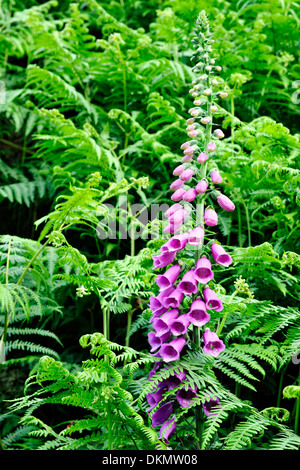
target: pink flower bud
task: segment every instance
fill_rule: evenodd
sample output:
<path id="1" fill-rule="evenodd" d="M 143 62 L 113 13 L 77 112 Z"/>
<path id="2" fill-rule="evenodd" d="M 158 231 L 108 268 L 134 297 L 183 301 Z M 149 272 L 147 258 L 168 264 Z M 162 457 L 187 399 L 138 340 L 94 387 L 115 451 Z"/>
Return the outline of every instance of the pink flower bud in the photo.
<path id="1" fill-rule="evenodd" d="M 220 66 L 216 66 L 215 69 L 216 71 L 220 72 L 222 69 L 222 67 Z"/>
<path id="2" fill-rule="evenodd" d="M 195 188 L 195 189 L 197 192 L 198 193 L 205 193 L 208 187 L 208 182 L 204 179 L 199 182 L 198 183 Z"/>
<path id="3" fill-rule="evenodd" d="M 172 194 L 171 199 L 173 201 L 181 201 L 183 196 L 185 193 L 186 192 L 185 189 L 181 188 L 178 189 Z"/>
<path id="4" fill-rule="evenodd" d="M 167 218 L 175 212 L 180 209 L 183 209 L 183 207 L 180 203 L 176 203 L 172 205 L 164 214 L 165 217 Z"/>
<path id="5" fill-rule="evenodd" d="M 218 129 L 216 130 L 215 131 L 215 136 L 220 139 L 224 138 L 224 132 L 223 134 L 222 130 Z"/>
<path id="6" fill-rule="evenodd" d="M 186 155 L 190 155 L 193 154 L 193 153 L 195 149 L 195 147 L 191 146 L 184 150 L 184 154 Z"/>
<path id="7" fill-rule="evenodd" d="M 196 137 L 198 135 L 198 131 L 196 130 L 192 130 L 187 133 L 189 137 Z"/>
<path id="8" fill-rule="evenodd" d="M 170 189 L 173 191 L 175 191 L 183 186 L 183 181 L 179 179 L 175 180 L 170 186 Z"/>
<path id="9" fill-rule="evenodd" d="M 184 143 L 183 143 L 180 148 L 183 150 L 189 147 L 190 146 L 190 142 L 189 141 Z"/>
<path id="10" fill-rule="evenodd" d="M 185 170 L 180 174 L 179 178 L 183 181 L 187 181 L 193 176 L 194 172 L 191 168 L 189 168 Z"/>
<path id="11" fill-rule="evenodd" d="M 207 151 L 212 152 L 216 150 L 216 146 L 215 143 L 211 142 L 207 145 Z"/>
<path id="12" fill-rule="evenodd" d="M 178 176 L 185 170 L 185 166 L 184 165 L 180 165 L 178 166 L 174 169 L 173 174 L 174 176 Z"/>
<path id="13" fill-rule="evenodd" d="M 186 120 L 186 124 L 189 125 L 194 123 L 195 121 L 195 119 L 193 118 L 189 118 Z"/>
<path id="14" fill-rule="evenodd" d="M 222 183 L 222 179 L 221 175 L 220 175 L 218 170 L 213 170 L 210 174 L 211 179 L 213 183 L 218 184 Z"/>
<path id="15" fill-rule="evenodd" d="M 194 104 L 197 106 L 202 106 L 204 103 L 205 102 L 201 99 L 196 99 L 198 100 L 194 100 Z"/>
<path id="16" fill-rule="evenodd" d="M 188 213 L 186 209 L 179 209 L 169 216 L 169 221 L 171 224 L 175 224 L 182 223 L 187 215 Z"/>
<path id="17" fill-rule="evenodd" d="M 217 225 L 218 221 L 218 217 L 216 211 L 215 213 L 214 209 L 209 208 L 205 210 L 204 214 L 204 218 L 205 224 L 209 226 L 213 226 Z"/>
<path id="18" fill-rule="evenodd" d="M 214 113 L 218 111 L 218 107 L 216 105 L 212 105 L 211 108 L 210 107 L 212 113 Z"/>
<path id="19" fill-rule="evenodd" d="M 191 162 L 192 162 L 193 158 L 193 157 L 192 153 L 191 155 L 184 155 L 181 160 L 182 163 Z"/>
<path id="20" fill-rule="evenodd" d="M 203 92 L 204 95 L 208 96 L 212 94 L 212 90 L 210 89 L 205 89 Z"/>
<path id="21" fill-rule="evenodd" d="M 189 188 L 183 196 L 183 200 L 187 202 L 191 202 L 196 198 L 198 194 L 196 190 L 193 188 Z"/>
<path id="22" fill-rule="evenodd" d="M 189 124 L 191 125 L 187 126 L 186 131 L 188 132 L 194 130 L 195 130 L 195 125 L 193 124 Z"/>
<path id="23" fill-rule="evenodd" d="M 191 116 L 196 117 L 199 115 L 199 112 L 196 108 L 192 108 L 188 111 Z"/>
<path id="24" fill-rule="evenodd" d="M 197 161 L 200 163 L 204 163 L 207 159 L 208 157 L 206 153 L 202 152 L 202 154 L 201 152 L 197 158 Z"/>
<path id="25" fill-rule="evenodd" d="M 208 116 L 204 116 L 206 117 L 201 118 L 201 123 L 204 124 L 209 124 L 211 122 L 211 118 Z"/>
<path id="26" fill-rule="evenodd" d="M 227 211 L 233 211 L 235 208 L 235 206 L 233 202 L 226 196 L 222 194 L 218 196 L 217 197 L 217 201 L 220 207 Z"/>
<path id="27" fill-rule="evenodd" d="M 164 232 L 167 234 L 174 234 L 181 230 L 182 224 L 182 223 L 173 224 L 171 223 L 164 228 Z"/>
<path id="28" fill-rule="evenodd" d="M 219 82 L 217 81 L 219 80 L 213 79 L 212 82 L 213 85 L 216 86 L 217 86 Z"/>
<path id="29" fill-rule="evenodd" d="M 228 94 L 225 92 L 221 92 L 220 91 L 219 96 L 223 99 L 227 98 Z"/>

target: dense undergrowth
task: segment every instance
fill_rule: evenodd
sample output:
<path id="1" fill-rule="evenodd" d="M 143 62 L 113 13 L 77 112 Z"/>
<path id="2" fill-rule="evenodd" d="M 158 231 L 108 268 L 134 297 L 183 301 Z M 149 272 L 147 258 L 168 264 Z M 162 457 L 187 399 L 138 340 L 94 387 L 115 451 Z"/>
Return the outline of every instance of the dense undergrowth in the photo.
<path id="1" fill-rule="evenodd" d="M 59 449 L 101 450 L 106 449 L 212 449 L 216 450 L 299 449 L 300 374 L 299 283 L 300 142 L 298 133 L 300 89 L 299 40 L 300 7 L 297 2 L 277 1 L 170 0 L 45 2 L 3 0 L 0 5 L 1 22 L 0 37 L 0 202 L 1 206 L 0 267 L 0 393 L 1 407 L 0 424 L 1 448 L 10 450 Z M 225 269 L 217 265 L 213 285 L 224 304 L 224 311 L 215 314 L 218 325 L 227 317 L 221 334 L 226 349 L 213 362 L 191 342 L 185 355 L 148 380 L 156 358 L 150 351 L 147 334 L 151 331 L 149 299 L 158 293 L 152 259 L 166 240 L 163 230 L 167 223 L 162 208 L 170 203 L 171 173 L 182 157 L 180 146 L 186 139 L 186 122 L 194 99 L 189 92 L 196 77 L 193 61 L 193 32 L 200 9 L 206 11 L 214 39 L 213 54 L 222 69 L 215 89 L 228 94 L 219 104 L 213 120 L 226 136 L 218 144 L 213 163 L 222 176 L 224 192 L 235 202 L 235 212 L 219 212 L 218 240 L 229 251 L 234 263 Z M 177 427 L 169 442 L 160 435 L 159 428 L 153 428 L 146 398 L 154 385 L 188 369 L 185 385 L 197 384 L 197 401 L 176 411 Z M 201 409 L 208 392 L 220 399 L 213 417 L 206 416 Z"/>

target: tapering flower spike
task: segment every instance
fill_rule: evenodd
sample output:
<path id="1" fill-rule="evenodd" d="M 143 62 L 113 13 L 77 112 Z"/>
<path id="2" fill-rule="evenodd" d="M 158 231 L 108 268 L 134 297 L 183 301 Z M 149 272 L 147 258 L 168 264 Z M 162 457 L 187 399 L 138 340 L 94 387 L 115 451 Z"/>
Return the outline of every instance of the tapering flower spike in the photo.
<path id="1" fill-rule="evenodd" d="M 181 267 L 177 262 L 177 264 L 170 267 L 164 274 L 160 275 L 157 276 L 155 280 L 157 285 L 161 289 L 165 289 L 173 285 L 176 281 L 179 275 L 181 268 Z"/>
<path id="2" fill-rule="evenodd" d="M 214 242 L 211 246 L 211 250 L 213 258 L 216 263 L 221 265 L 227 267 L 233 262 L 232 257 L 226 252 L 222 246 Z"/>
<path id="3" fill-rule="evenodd" d="M 163 344 L 160 348 L 159 353 L 160 357 L 165 361 L 163 362 L 170 362 L 179 359 L 180 355 L 181 352 L 186 343 L 186 339 L 183 337 L 178 337 L 168 343 Z"/>
<path id="4" fill-rule="evenodd" d="M 210 320 L 210 316 L 206 309 L 206 305 L 204 301 L 200 298 L 195 299 L 190 306 L 190 310 L 187 315 L 190 322 L 191 323 L 196 326 L 199 327 L 203 326 L 205 324 Z"/>
<path id="5" fill-rule="evenodd" d="M 214 291 L 208 287 L 205 287 L 203 291 L 203 295 L 205 303 L 207 308 L 210 309 L 217 311 L 222 311 L 223 309 L 223 305 L 221 300 L 219 299 Z"/>
<path id="6" fill-rule="evenodd" d="M 205 256 L 201 256 L 203 257 L 199 258 L 196 264 L 195 272 L 195 276 L 198 282 L 203 283 L 201 284 L 206 284 L 213 279 L 214 275 L 214 274 L 211 268 L 211 263 L 209 259 Z"/>
<path id="7" fill-rule="evenodd" d="M 218 338 L 217 334 L 213 332 L 208 328 L 207 328 L 203 334 L 203 338 L 204 344 L 203 351 L 208 354 L 214 356 L 212 357 L 217 357 L 225 348 L 223 341 Z"/>

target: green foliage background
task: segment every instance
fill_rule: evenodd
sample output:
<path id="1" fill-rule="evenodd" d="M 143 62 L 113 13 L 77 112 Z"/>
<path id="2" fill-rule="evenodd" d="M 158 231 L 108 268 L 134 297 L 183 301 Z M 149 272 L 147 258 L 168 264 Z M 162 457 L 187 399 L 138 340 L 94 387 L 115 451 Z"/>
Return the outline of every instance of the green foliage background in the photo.
<path id="1" fill-rule="evenodd" d="M 10 449 L 62 448 L 105 449 L 114 441 L 114 448 L 155 448 L 164 445 L 147 422 L 144 398 L 148 372 L 154 361 L 148 353 L 148 299 L 155 289 L 151 255 L 161 242 L 148 237 L 162 223 L 158 220 L 149 228 L 134 214 L 129 215 L 132 228 L 144 235 L 136 240 L 121 236 L 127 228 L 120 201 L 145 205 L 169 203 L 171 172 L 180 157 L 180 144 L 186 140 L 185 122 L 193 102 L 189 92 L 194 75 L 191 62 L 193 24 L 200 10 L 207 11 L 215 40 L 215 55 L 222 68 L 222 88 L 229 94 L 216 117 L 225 134 L 215 163 L 222 174 L 228 196 L 235 202 L 237 209 L 233 214 L 220 216 L 220 241 L 229 247 L 235 262 L 229 270 L 216 270 L 215 278 L 229 315 L 224 334 L 228 349 L 222 361 L 216 361 L 217 376 L 224 388 L 217 388 L 227 401 L 217 420 L 206 427 L 205 447 L 218 449 L 299 448 L 299 367 L 290 361 L 300 348 L 299 315 L 300 152 L 299 129 L 300 75 L 299 52 L 300 4 L 282 0 L 251 1 L 191 0 L 50 1 L 46 2 L 2 0 L 0 4 L 0 80 L 5 86 L 5 99 L 0 105 L 0 231 L 0 305 L 1 360 L 0 383 L 2 447 Z M 117 239 L 98 237 L 99 221 L 110 214 L 120 225 Z M 242 276 L 256 300 L 249 302 L 242 294 L 231 301 L 235 280 Z M 189 448 L 188 430 L 193 420 L 187 416 L 173 448 Z M 196 374 L 199 358 L 191 353 L 189 367 Z M 106 204 L 111 204 L 116 212 L 109 214 Z M 56 413 L 46 411 L 55 405 Z M 251 405 L 260 411 L 253 415 Z"/>

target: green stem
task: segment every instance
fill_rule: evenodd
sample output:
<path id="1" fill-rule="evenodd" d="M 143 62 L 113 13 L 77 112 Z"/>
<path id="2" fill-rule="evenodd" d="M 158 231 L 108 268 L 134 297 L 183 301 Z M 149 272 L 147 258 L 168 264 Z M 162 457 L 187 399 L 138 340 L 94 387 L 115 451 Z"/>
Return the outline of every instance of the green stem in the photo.
<path id="1" fill-rule="evenodd" d="M 234 99 L 234 95 L 232 92 L 231 97 L 231 101 L 230 99 L 231 105 L 231 114 L 233 118 L 235 114 L 235 106 Z M 234 144 L 235 134 L 234 128 L 234 124 L 232 122 L 231 125 L 231 143 Z"/>
<path id="2" fill-rule="evenodd" d="M 298 434 L 299 430 L 299 426 L 300 412 L 300 398 L 299 395 L 296 401 L 296 408 L 295 417 L 294 430 L 295 434 Z M 299 371 L 298 380 L 298 384 L 300 387 L 300 368 Z"/>

